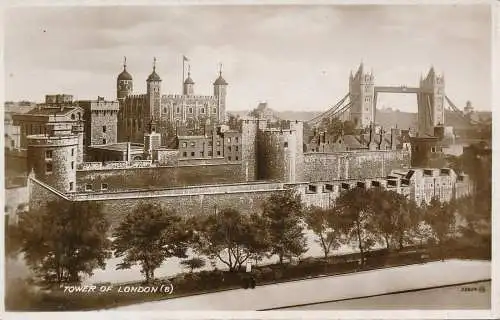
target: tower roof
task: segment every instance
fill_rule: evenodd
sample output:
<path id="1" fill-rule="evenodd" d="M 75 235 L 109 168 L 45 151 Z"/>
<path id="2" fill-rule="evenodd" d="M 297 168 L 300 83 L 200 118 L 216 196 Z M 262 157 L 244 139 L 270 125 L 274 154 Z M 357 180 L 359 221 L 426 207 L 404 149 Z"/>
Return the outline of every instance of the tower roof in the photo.
<path id="1" fill-rule="evenodd" d="M 123 70 L 118 76 L 118 80 L 132 80 L 132 76 L 127 72 L 126 67 L 126 57 L 124 57 Z"/>
<path id="2" fill-rule="evenodd" d="M 215 81 L 213 84 L 216 85 L 228 85 L 228 84 L 224 78 L 222 76 L 222 64 L 220 64 L 219 75 L 219 76 Z"/>
<path id="3" fill-rule="evenodd" d="M 188 77 L 185 79 L 184 84 L 195 84 L 191 77 L 190 76 L 190 72 L 188 72 Z"/>
<path id="4" fill-rule="evenodd" d="M 223 79 L 222 75 L 221 75 L 215 80 L 214 85 L 228 85 L 228 84 L 224 78 Z"/>
<path id="5" fill-rule="evenodd" d="M 154 58 L 153 69 L 152 73 L 148 76 L 147 81 L 161 81 L 161 79 L 159 75 L 155 72 L 156 66 L 156 58 Z"/>

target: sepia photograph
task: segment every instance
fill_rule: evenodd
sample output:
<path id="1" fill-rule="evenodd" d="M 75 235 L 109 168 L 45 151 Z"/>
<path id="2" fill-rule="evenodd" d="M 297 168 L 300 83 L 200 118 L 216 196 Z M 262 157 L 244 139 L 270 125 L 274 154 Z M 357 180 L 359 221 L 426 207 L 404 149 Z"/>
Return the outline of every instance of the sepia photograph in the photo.
<path id="1" fill-rule="evenodd" d="M 492 162 L 494 3 L 487 2 L 422 4 L 224 4 L 8 6 L 4 8 L 3 52 L 4 94 L 4 311 L 9 314 L 22 313 L 99 311 L 100 315 L 116 312 L 154 312 L 167 318 L 170 311 L 255 312 L 262 318 L 270 311 L 381 311 L 483 311 L 490 315 L 495 306 L 492 261 Z"/>

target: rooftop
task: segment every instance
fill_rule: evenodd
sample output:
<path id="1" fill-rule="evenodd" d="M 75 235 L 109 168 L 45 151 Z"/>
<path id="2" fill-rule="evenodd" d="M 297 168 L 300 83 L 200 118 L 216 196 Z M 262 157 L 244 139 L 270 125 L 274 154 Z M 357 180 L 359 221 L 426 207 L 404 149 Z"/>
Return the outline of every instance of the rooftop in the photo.
<path id="1" fill-rule="evenodd" d="M 119 143 L 110 144 L 102 145 L 97 145 L 89 147 L 90 148 L 103 150 L 118 151 L 126 151 L 127 149 L 127 142 L 121 142 Z M 132 151 L 143 151 L 144 146 L 141 144 L 130 143 L 130 147 Z"/>

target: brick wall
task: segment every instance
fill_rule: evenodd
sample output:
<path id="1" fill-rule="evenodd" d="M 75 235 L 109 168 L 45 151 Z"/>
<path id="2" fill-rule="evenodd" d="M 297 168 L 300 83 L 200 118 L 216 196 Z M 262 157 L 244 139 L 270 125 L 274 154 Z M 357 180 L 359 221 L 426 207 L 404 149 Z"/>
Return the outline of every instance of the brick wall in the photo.
<path id="1" fill-rule="evenodd" d="M 116 191 L 129 189 L 162 188 L 186 186 L 206 184 L 229 183 L 243 182 L 245 180 L 244 173 L 241 167 L 241 163 L 229 164 L 224 163 L 220 165 L 203 165 L 172 167 L 135 168 L 102 170 L 97 170 L 77 171 L 77 191 L 84 191 L 87 184 L 91 184 L 93 190 L 101 190 L 102 184 L 107 184 L 108 191 Z"/>

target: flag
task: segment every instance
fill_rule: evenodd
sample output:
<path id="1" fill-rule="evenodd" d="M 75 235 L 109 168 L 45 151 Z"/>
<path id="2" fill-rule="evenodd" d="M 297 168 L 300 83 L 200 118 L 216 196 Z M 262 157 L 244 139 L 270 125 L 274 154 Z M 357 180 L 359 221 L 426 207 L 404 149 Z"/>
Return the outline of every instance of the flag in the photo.
<path id="1" fill-rule="evenodd" d="M 186 62 L 184 61 L 189 61 L 189 59 L 185 56 L 183 56 L 183 61 Z"/>

